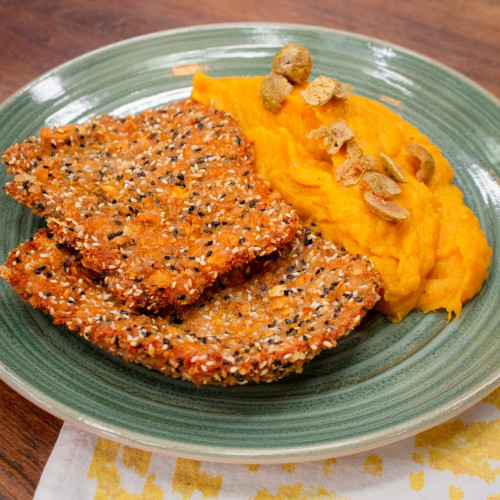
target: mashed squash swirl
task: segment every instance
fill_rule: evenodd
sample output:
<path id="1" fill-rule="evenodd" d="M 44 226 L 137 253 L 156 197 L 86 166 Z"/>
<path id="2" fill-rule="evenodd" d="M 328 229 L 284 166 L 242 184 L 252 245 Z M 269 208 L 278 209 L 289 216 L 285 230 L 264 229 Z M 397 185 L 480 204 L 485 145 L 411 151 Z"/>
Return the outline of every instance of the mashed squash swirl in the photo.
<path id="1" fill-rule="evenodd" d="M 263 77 L 230 77 L 215 79 L 199 73 L 194 76 L 192 97 L 198 101 L 229 113 L 237 120 L 248 138 L 254 144 L 256 170 L 292 204 L 304 221 L 317 223 L 324 237 L 356 254 L 361 254 L 370 259 L 382 276 L 384 294 L 376 307 L 397 323 L 414 308 L 426 312 L 444 308 L 450 317 L 460 314 L 463 304 L 479 291 L 486 277 L 492 252 L 474 214 L 463 202 L 461 191 L 453 183 L 453 170 L 437 148 L 418 129 L 378 102 L 364 97 L 353 95 L 346 101 L 331 101 L 320 108 L 305 104 L 300 94 L 301 86 L 295 87 L 291 95 L 286 99 L 280 112 L 276 114 L 265 109 L 259 97 L 259 87 Z M 310 131 L 338 120 L 345 120 L 365 154 L 378 158 L 381 152 L 392 158 L 403 170 L 408 182 L 399 184 L 402 190 L 393 200 L 412 213 L 407 220 L 396 222 L 386 221 L 373 213 L 363 199 L 359 186 L 344 186 L 335 180 L 335 168 L 345 160 L 345 147 L 332 156 L 323 149 L 321 140 L 307 138 Z M 415 174 L 418 167 L 403 145 L 411 143 L 423 145 L 434 156 L 435 168 L 432 178 L 426 183 L 418 181 Z M 382 172 L 380 161 L 376 169 Z"/>

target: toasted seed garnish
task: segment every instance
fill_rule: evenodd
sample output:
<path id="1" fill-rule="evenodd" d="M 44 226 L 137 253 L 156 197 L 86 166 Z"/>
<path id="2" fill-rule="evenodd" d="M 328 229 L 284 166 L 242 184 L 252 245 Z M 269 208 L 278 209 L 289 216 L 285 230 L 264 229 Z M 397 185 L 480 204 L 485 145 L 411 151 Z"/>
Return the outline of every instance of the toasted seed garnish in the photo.
<path id="1" fill-rule="evenodd" d="M 398 182 L 402 182 L 403 183 L 407 182 L 406 178 L 405 178 L 403 170 L 388 156 L 381 152 L 380 155 L 381 163 L 384 170 L 391 178 Z"/>
<path id="2" fill-rule="evenodd" d="M 259 93 L 265 107 L 270 111 L 274 113 L 278 113 L 284 100 L 291 92 L 293 88 L 285 76 L 272 72 L 265 76 L 260 85 Z"/>
<path id="3" fill-rule="evenodd" d="M 374 169 L 377 162 L 376 158 L 368 155 L 364 155 L 362 150 L 356 143 L 355 139 L 350 139 L 346 145 L 346 158 L 344 162 L 335 169 L 335 180 L 340 183 L 346 186 L 351 186 L 356 184 L 360 179 L 364 172 L 371 171 Z"/>
<path id="4" fill-rule="evenodd" d="M 308 49 L 303 46 L 293 43 L 289 43 L 277 52 L 273 60 L 273 71 L 278 74 L 285 76 L 289 80 L 294 83 L 301 84 L 308 80 L 312 67 L 312 60 Z"/>
<path id="5" fill-rule="evenodd" d="M 313 106 L 322 106 L 334 98 L 341 100 L 347 100 L 349 96 L 349 92 L 352 88 L 352 86 L 348 84 L 343 84 L 336 79 L 327 76 L 321 75 L 311 82 L 307 88 L 301 92 L 304 102 Z"/>
<path id="6" fill-rule="evenodd" d="M 428 182 L 431 178 L 433 174 L 435 166 L 434 158 L 432 156 L 425 147 L 418 144 L 407 144 L 405 146 L 409 154 L 415 159 L 420 162 L 420 166 L 416 174 L 417 179 L 422 182 Z"/>
<path id="7" fill-rule="evenodd" d="M 322 126 L 317 129 L 313 130 L 308 134 L 308 138 L 323 138 L 323 141 L 325 149 L 329 154 L 336 154 L 345 143 L 354 137 L 354 132 L 352 131 L 344 120 L 339 120 L 327 126 Z"/>
<path id="8" fill-rule="evenodd" d="M 383 219 L 390 221 L 400 221 L 408 219 L 410 216 L 410 212 L 394 202 L 385 200 L 371 191 L 366 191 L 362 193 L 364 199 L 371 211 Z"/>
<path id="9" fill-rule="evenodd" d="M 376 172 L 367 171 L 363 173 L 362 178 L 364 180 L 368 183 L 371 189 L 375 194 L 380 195 L 385 198 L 386 197 L 393 196 L 401 193 L 401 189 L 394 180 L 384 174 Z"/>

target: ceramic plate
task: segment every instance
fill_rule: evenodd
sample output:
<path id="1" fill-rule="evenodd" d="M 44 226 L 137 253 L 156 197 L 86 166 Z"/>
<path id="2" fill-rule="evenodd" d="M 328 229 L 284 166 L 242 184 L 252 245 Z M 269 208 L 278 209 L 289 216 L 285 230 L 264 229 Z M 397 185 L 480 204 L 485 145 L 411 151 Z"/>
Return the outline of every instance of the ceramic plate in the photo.
<path id="1" fill-rule="evenodd" d="M 236 462 L 284 462 L 336 456 L 374 447 L 411 435 L 450 417 L 479 400 L 498 385 L 500 374 L 500 345 L 498 305 L 500 294 L 500 274 L 496 247 L 500 236 L 499 133 L 500 128 L 499 103 L 495 98 L 464 77 L 422 56 L 377 40 L 337 31 L 305 26 L 265 24 L 240 24 L 197 27 L 152 34 L 106 47 L 72 61 L 40 77 L 4 102 L 0 108 L 0 150 L 35 133 L 44 126 L 84 120 L 103 113 L 126 114 L 189 96 L 193 71 L 200 69 L 213 76 L 267 74 L 274 52 L 290 40 L 308 46 L 314 59 L 314 75 L 331 74 L 354 85 L 355 92 L 382 101 L 430 136 L 454 165 L 457 183 L 479 220 L 495 253 L 489 278 L 479 295 L 465 306 L 459 319 L 448 322 L 445 313 L 411 314 L 399 325 L 392 324 L 379 314 L 372 313 L 354 333 L 340 342 L 338 348 L 313 360 L 301 374 L 270 385 L 223 388 L 212 387 L 198 388 L 111 356 L 64 329 L 52 325 L 50 318 L 23 303 L 5 282 L 0 282 L 0 375 L 3 380 L 34 403 L 65 420 L 93 432 L 139 447 L 178 456 Z M 4 263 L 8 251 L 32 235 L 44 222 L 4 194 L 0 194 L 0 261 Z M 1 168 L 1 185 L 9 178 Z"/>

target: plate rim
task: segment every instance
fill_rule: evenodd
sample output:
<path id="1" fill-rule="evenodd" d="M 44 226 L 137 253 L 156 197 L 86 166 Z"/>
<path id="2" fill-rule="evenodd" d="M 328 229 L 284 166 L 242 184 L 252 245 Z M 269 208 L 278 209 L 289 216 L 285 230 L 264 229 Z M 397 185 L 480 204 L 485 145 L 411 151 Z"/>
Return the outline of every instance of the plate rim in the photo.
<path id="1" fill-rule="evenodd" d="M 218 29 L 244 29 L 259 26 L 266 28 L 275 28 L 296 29 L 304 31 L 313 30 L 380 44 L 405 53 L 410 56 L 415 57 L 444 71 L 461 80 L 468 85 L 473 87 L 500 108 L 500 98 L 471 78 L 450 66 L 417 51 L 383 39 L 350 31 L 307 24 L 271 22 L 230 22 L 226 23 L 209 23 L 197 25 L 192 25 L 169 29 L 155 31 L 123 39 L 97 48 L 79 55 L 53 67 L 26 83 L 0 102 L 0 111 L 20 94 L 54 73 L 62 70 L 71 65 L 110 49 L 118 48 L 123 45 L 161 37 L 167 35 L 174 35 L 198 30 L 207 31 Z"/>
<path id="2" fill-rule="evenodd" d="M 162 438 L 158 438 L 115 426 L 93 416 L 86 415 L 49 396 L 15 375 L 10 369 L 0 362 L 0 378 L 9 386 L 29 401 L 60 419 L 88 432 L 129 445 L 166 455 L 217 462 L 234 463 L 279 463 L 287 460 L 304 461 L 317 460 L 362 452 L 398 441 L 416 434 L 458 415 L 500 386 L 500 368 L 487 379 L 476 384 L 458 399 L 424 414 L 391 427 L 366 434 L 360 437 L 332 443 L 263 449 L 218 447 L 210 445 L 193 444 Z M 234 23 L 218 23 L 194 25 L 152 32 L 114 42 L 80 55 L 50 69 L 29 82 L 0 102 L 0 115 L 4 109 L 39 82 L 77 63 L 106 51 L 143 41 L 197 31 L 232 30 L 261 28 L 324 32 L 333 36 L 340 36 L 376 44 L 396 50 L 410 57 L 419 59 L 447 73 L 477 91 L 500 109 L 500 99 L 469 77 L 446 65 L 418 52 L 384 40 L 348 31 L 305 24 L 283 23 L 260 23 L 238 22 Z"/>
<path id="3" fill-rule="evenodd" d="M 129 430 L 125 430 L 79 412 L 49 396 L 39 391 L 30 384 L 16 378 L 0 363 L 0 378 L 10 387 L 30 402 L 66 423 L 97 436 L 112 440 L 119 443 L 167 456 L 199 460 L 216 463 L 241 464 L 264 464 L 283 463 L 287 461 L 301 462 L 314 461 L 357 454 L 392 444 L 425 431 L 462 413 L 488 395 L 500 386 L 500 367 L 497 374 L 487 381 L 476 385 L 467 395 L 458 400 L 390 428 L 378 431 L 365 434 L 361 438 L 319 445 L 264 449 L 216 447 L 211 445 L 189 444 L 162 438 L 157 438 Z M 353 442 L 366 443 L 352 449 Z M 68 418 L 68 413 L 75 415 Z"/>

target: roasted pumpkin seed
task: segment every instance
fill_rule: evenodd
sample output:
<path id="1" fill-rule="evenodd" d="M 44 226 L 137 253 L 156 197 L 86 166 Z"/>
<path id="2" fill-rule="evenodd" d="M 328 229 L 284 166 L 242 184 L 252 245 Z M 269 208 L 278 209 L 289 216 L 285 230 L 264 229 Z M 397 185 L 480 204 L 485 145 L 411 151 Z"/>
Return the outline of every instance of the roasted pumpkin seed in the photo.
<path id="1" fill-rule="evenodd" d="M 426 183 L 430 180 L 433 174 L 435 168 L 435 164 L 434 159 L 426 148 L 418 144 L 409 144 L 405 146 L 409 154 L 420 163 L 419 169 L 417 170 L 416 175 L 417 179 L 422 182 Z"/>
<path id="2" fill-rule="evenodd" d="M 388 197 L 396 195 L 401 193 L 401 189 L 394 180 L 384 174 L 377 172 L 365 171 L 362 176 L 362 179 L 367 182 L 371 189 L 375 194 L 382 195 L 383 198 Z"/>
<path id="3" fill-rule="evenodd" d="M 374 193 L 370 191 L 364 191 L 363 194 L 363 198 L 372 212 L 383 219 L 389 221 L 402 221 L 408 219 L 410 216 L 410 212 L 394 202 L 385 200 Z"/>
<path id="4" fill-rule="evenodd" d="M 398 182 L 404 183 L 408 181 L 405 178 L 403 170 L 388 156 L 381 152 L 380 155 L 381 163 L 384 170 L 391 178 Z"/>

